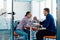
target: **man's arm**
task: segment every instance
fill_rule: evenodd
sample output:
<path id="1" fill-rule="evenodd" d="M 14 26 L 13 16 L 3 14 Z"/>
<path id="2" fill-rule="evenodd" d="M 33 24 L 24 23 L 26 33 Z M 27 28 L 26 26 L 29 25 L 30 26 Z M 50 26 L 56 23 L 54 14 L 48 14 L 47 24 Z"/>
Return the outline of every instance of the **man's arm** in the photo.
<path id="1" fill-rule="evenodd" d="M 41 21 L 40 24 L 43 25 L 43 27 L 48 27 L 50 23 L 50 19 L 52 18 L 48 17 L 47 16 L 46 21 L 45 19 L 42 23 Z"/>

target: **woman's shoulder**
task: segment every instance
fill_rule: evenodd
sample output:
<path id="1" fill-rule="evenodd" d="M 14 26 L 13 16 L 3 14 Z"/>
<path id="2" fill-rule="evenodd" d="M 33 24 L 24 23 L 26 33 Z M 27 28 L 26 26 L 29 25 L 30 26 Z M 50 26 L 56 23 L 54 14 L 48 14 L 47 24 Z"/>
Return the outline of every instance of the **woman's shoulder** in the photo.
<path id="1" fill-rule="evenodd" d="M 22 20 L 24 21 L 28 20 L 25 16 Z"/>

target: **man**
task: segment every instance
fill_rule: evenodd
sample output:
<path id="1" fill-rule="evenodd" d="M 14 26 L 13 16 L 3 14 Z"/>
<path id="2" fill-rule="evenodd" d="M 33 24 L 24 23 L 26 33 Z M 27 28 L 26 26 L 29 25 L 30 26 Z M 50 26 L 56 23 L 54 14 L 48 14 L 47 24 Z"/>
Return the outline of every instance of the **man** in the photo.
<path id="1" fill-rule="evenodd" d="M 43 11 L 44 15 L 45 17 L 46 15 L 46 19 L 42 22 L 39 23 L 42 25 L 44 26 L 42 27 L 46 27 L 46 30 L 39 30 L 36 34 L 37 40 L 43 40 L 44 35 L 45 36 L 49 36 L 56 35 L 56 28 L 53 16 L 48 12 L 50 12 L 49 8 L 44 8 L 44 13 Z"/>

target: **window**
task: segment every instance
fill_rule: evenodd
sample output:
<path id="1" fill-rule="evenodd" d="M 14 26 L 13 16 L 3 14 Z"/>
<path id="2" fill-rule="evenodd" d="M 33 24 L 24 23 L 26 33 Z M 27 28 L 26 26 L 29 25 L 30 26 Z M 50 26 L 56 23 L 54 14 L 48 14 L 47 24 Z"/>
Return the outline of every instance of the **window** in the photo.
<path id="1" fill-rule="evenodd" d="M 32 3 L 32 7 L 31 8 L 33 9 L 31 9 L 33 16 L 37 16 L 39 20 L 43 21 L 44 19 L 45 21 L 45 16 L 43 14 L 43 9 L 45 8 L 49 8 L 50 10 L 50 14 L 52 14 L 56 22 L 56 0 L 42 0 L 38 2 L 36 1 L 32 1 L 31 5 Z"/>
<path id="2" fill-rule="evenodd" d="M 39 12 L 40 16 L 38 17 L 40 17 L 40 21 L 42 21 L 46 18 L 45 17 L 43 14 L 43 9 L 44 9 L 46 5 L 45 6 L 45 1 L 41 1 L 39 6 L 41 7 L 39 8 L 40 10 L 39 9 L 40 13 Z"/>
<path id="3" fill-rule="evenodd" d="M 43 15 L 43 9 L 45 8 L 49 8 L 50 10 L 50 12 L 53 16 L 56 21 L 56 0 L 44 0 L 40 2 L 40 15 Z M 42 18 L 45 16 L 40 16 Z"/>
<path id="4" fill-rule="evenodd" d="M 0 9 L 4 7 L 3 6 L 2 3 L 3 5 L 3 0 L 0 0 Z"/>
<path id="5" fill-rule="evenodd" d="M 47 3 L 45 4 L 47 9 L 48 7 L 50 10 L 50 14 L 52 10 L 52 2 L 53 1 L 49 0 L 44 1 Z"/>
<path id="6" fill-rule="evenodd" d="M 32 1 L 31 6 L 32 4 L 31 8 L 33 9 L 31 9 L 33 17 L 36 16 L 37 16 L 38 20 L 39 18 L 39 2 L 35 1 Z"/>

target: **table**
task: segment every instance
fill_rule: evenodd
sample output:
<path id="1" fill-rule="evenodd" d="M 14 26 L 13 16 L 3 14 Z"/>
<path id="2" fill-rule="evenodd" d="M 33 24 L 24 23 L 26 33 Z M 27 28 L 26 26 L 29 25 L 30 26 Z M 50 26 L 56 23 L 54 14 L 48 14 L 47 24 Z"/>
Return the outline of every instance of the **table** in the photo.
<path id="1" fill-rule="evenodd" d="M 33 38 L 32 33 L 32 28 L 34 28 L 34 27 L 30 27 L 30 40 L 32 40 L 32 36 Z M 46 28 L 42 27 L 43 28 L 38 28 L 38 30 L 46 30 Z M 36 32 L 38 31 L 36 30 L 35 30 Z M 35 27 L 35 28 L 36 28 L 37 27 Z"/>

